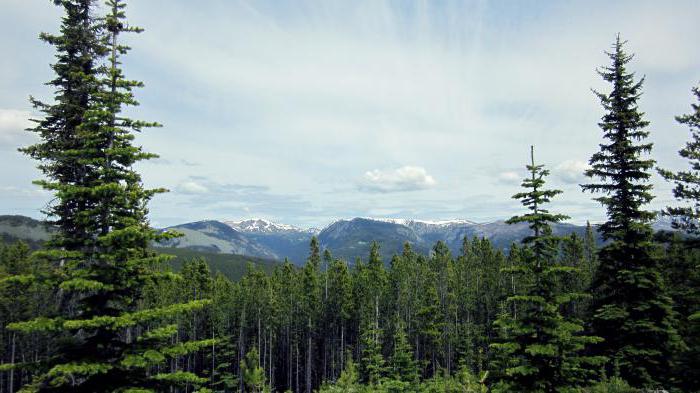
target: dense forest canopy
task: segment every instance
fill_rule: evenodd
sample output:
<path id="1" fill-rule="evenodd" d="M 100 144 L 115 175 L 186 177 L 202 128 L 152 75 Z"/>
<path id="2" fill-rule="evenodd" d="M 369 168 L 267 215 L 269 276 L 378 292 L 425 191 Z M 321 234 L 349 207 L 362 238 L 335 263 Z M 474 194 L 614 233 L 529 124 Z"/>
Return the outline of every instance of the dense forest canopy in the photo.
<path id="1" fill-rule="evenodd" d="M 691 112 L 677 117 L 678 124 L 690 130 L 690 141 L 678 152 L 690 168 L 677 172 L 655 167 L 649 124 L 638 104 L 645 82 L 630 69 L 634 63 L 619 35 L 614 41 L 608 63 L 597 71 L 609 88 L 595 92 L 602 106 L 600 150 L 591 157 L 582 191 L 591 192 L 606 211 L 607 220 L 600 225 L 603 244 L 589 223 L 584 234 L 555 235 L 553 226 L 568 218 L 556 203 L 562 191 L 548 187 L 549 169 L 537 161 L 533 146 L 521 190 L 513 196 L 524 208 L 507 223 L 528 225 L 527 237 L 505 249 L 482 237 L 464 237 L 458 253 L 439 240 L 425 253 L 404 244 L 402 252 L 386 256 L 378 243 L 372 243 L 367 256 L 346 262 L 311 238 L 304 264 L 249 264 L 244 272 L 215 273 L 205 258 L 180 251 L 176 274 L 168 256 L 153 244 L 178 238 L 178 232 L 153 230 L 147 218 L 150 199 L 167 190 L 146 188 L 134 164 L 157 157 L 134 143 L 134 135 L 160 124 L 130 118 L 141 82 L 128 79 L 122 69 L 130 48 L 124 44 L 124 34 L 142 32 L 127 21 L 125 0 L 108 0 L 101 14 L 92 0 L 55 0 L 63 14 L 58 33 L 40 35 L 55 51 L 51 100 L 30 99 L 37 113 L 32 130 L 39 141 L 20 150 L 35 161 L 44 177 L 36 183 L 55 196 L 45 211 L 53 228 L 50 239 L 35 249 L 20 241 L 0 246 L 0 392 L 529 392 L 700 392 L 700 254 L 697 223 L 700 197 L 700 87 L 695 87 Z M 655 195 L 649 179 L 654 169 L 674 185 L 673 196 L 678 203 L 662 212 L 673 219 L 674 231 L 654 232 L 650 224 L 657 214 L 647 207 Z"/>

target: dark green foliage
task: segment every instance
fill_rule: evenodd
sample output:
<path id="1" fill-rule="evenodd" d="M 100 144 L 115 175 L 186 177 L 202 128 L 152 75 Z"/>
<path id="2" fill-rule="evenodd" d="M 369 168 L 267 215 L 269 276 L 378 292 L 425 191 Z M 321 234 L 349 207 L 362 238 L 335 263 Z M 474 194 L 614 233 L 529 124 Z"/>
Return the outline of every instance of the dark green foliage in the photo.
<path id="1" fill-rule="evenodd" d="M 668 207 L 663 213 L 673 217 L 673 227 L 682 231 L 673 235 L 667 242 L 664 270 L 666 281 L 673 284 L 669 286 L 669 293 L 674 302 L 674 309 L 679 317 L 679 332 L 687 344 L 688 350 L 677 353 L 678 368 L 679 374 L 676 378 L 682 388 L 689 391 L 700 391 L 700 322 L 695 316 L 700 310 L 700 249 L 698 239 L 700 232 L 697 221 L 700 216 L 700 102 L 692 104 L 693 113 L 676 117 L 678 122 L 690 128 L 691 138 L 679 152 L 681 157 L 687 160 L 690 168 L 686 171 L 674 172 L 659 169 L 660 174 L 667 180 L 675 183 L 673 194 L 675 198 L 686 206 Z M 696 87 L 693 91 L 696 97 L 700 101 L 700 88 Z"/>
<path id="2" fill-rule="evenodd" d="M 20 150 L 39 162 L 39 168 L 47 179 L 37 182 L 49 190 L 64 192 L 70 194 L 55 202 L 46 212 L 60 229 L 60 233 L 53 237 L 53 245 L 70 250 L 83 248 L 90 240 L 91 216 L 87 214 L 89 195 L 79 193 L 90 179 L 85 174 L 90 170 L 89 163 L 81 158 L 85 143 L 82 136 L 83 120 L 88 117 L 103 89 L 102 82 L 104 71 L 100 62 L 108 50 L 101 38 L 105 26 L 97 21 L 93 6 L 94 0 L 63 0 L 54 2 L 65 11 L 59 34 L 42 33 L 39 38 L 56 49 L 56 62 L 51 66 L 56 76 L 46 84 L 54 89 L 54 103 L 45 103 L 32 97 L 30 100 L 35 109 L 42 113 L 43 118 L 32 121 L 37 125 L 32 129 L 42 140 L 36 144 Z"/>
<path id="3" fill-rule="evenodd" d="M 610 57 L 612 64 L 598 72 L 613 87 L 609 94 L 596 92 L 606 113 L 599 124 L 606 142 L 600 145 L 601 149 L 590 158 L 591 169 L 585 174 L 598 182 L 582 185 L 584 190 L 604 194 L 595 199 L 607 208 L 607 221 L 599 227 L 603 237 L 608 243 L 598 252 L 599 265 L 592 284 L 594 298 L 592 326 L 594 333 L 604 338 L 604 342 L 597 347 L 600 353 L 619 366 L 620 375 L 635 386 L 651 386 L 663 381 L 668 374 L 674 352 L 683 347 L 676 330 L 670 298 L 666 293 L 658 262 L 659 251 L 652 241 L 652 230 L 649 224 L 656 214 L 643 208 L 652 200 L 650 178 L 654 160 L 641 158 L 652 150 L 652 144 L 645 141 L 648 123 L 637 106 L 644 78 L 635 83 L 634 76 L 626 67 L 632 57 L 623 51 L 623 43 L 618 37 Z"/>
<path id="4" fill-rule="evenodd" d="M 585 273 L 589 280 L 593 278 L 594 273 L 597 269 L 598 265 L 598 260 L 597 255 L 598 247 L 595 234 L 590 222 L 587 222 L 586 229 L 584 236 L 584 249 Z"/>
<path id="5" fill-rule="evenodd" d="M 251 263 L 257 268 L 262 269 L 265 273 L 270 274 L 274 271 L 275 267 L 280 266 L 280 263 L 272 260 L 234 254 L 214 253 L 205 252 L 183 248 L 164 248 L 156 247 L 152 249 L 158 253 L 173 256 L 166 264 L 177 272 L 181 271 L 185 263 L 189 260 L 199 258 L 203 259 L 207 264 L 209 269 L 213 274 L 220 273 L 227 277 L 230 281 L 239 281 L 246 273 L 248 264 Z"/>
<path id="6" fill-rule="evenodd" d="M 670 283 L 668 292 L 673 300 L 673 308 L 678 318 L 678 331 L 687 346 L 686 350 L 678 351 L 674 354 L 674 375 L 677 385 L 684 391 L 694 392 L 700 390 L 700 321 L 692 319 L 692 315 L 700 310 L 700 251 L 694 238 L 689 239 L 677 232 L 660 234 L 657 239 L 666 243 L 663 270 L 665 280 Z"/>
<path id="7" fill-rule="evenodd" d="M 417 363 L 414 358 L 413 350 L 407 340 L 407 336 L 402 322 L 398 324 L 394 335 L 393 350 L 389 364 L 389 378 L 403 382 L 414 383 L 419 380 L 419 372 Z"/>
<path id="8" fill-rule="evenodd" d="M 257 393 L 262 392 L 265 386 L 265 378 L 264 371 L 260 366 L 258 351 L 254 348 L 248 352 L 243 360 L 242 360 L 240 365 L 241 375 L 246 392 Z"/>
<path id="9" fill-rule="evenodd" d="M 41 138 L 41 142 L 23 150 L 38 161 L 47 179 L 38 183 L 55 194 L 55 202 L 47 212 L 54 219 L 58 230 L 49 244 L 49 250 L 36 252 L 34 258 L 56 264 L 59 270 L 54 282 L 62 297 L 61 316 L 45 316 L 8 325 L 11 330 L 28 334 L 54 333 L 65 337 L 54 356 L 46 360 L 43 370 L 24 390 L 31 391 L 60 391 L 89 392 L 132 388 L 153 389 L 180 383 L 201 383 L 200 379 L 187 372 L 165 373 L 151 371 L 153 366 L 208 345 L 211 341 L 167 344 L 167 340 L 178 331 L 176 325 L 168 323 L 168 319 L 176 315 L 202 308 L 208 301 L 201 300 L 149 309 L 139 308 L 146 286 L 158 281 L 172 279 L 177 276 L 157 272 L 154 267 L 168 259 L 152 252 L 148 247 L 152 242 L 172 235 L 159 233 L 149 227 L 146 217 L 148 200 L 163 190 L 143 188 L 140 176 L 132 167 L 135 163 L 155 156 L 133 145 L 134 133 L 156 124 L 129 119 L 121 114 L 123 107 L 137 105 L 131 90 L 142 83 L 125 79 L 119 67 L 121 58 L 129 49 L 120 44 L 122 33 L 141 31 L 126 24 L 122 1 L 109 0 L 107 17 L 97 18 L 91 1 L 56 1 L 66 12 L 60 36 L 42 35 L 43 39 L 56 47 L 58 61 L 53 67 L 57 77 L 50 84 L 56 88 L 55 105 L 33 102 L 45 115 L 34 130 Z"/>
<path id="10" fill-rule="evenodd" d="M 685 171 L 674 172 L 667 170 L 659 169 L 659 173 L 667 180 L 674 183 L 673 195 L 677 200 L 690 204 L 690 206 L 668 207 L 664 213 L 674 217 L 674 228 L 681 229 L 689 234 L 700 235 L 700 228 L 697 223 L 700 218 L 700 105 L 700 87 L 696 87 L 692 89 L 698 103 L 692 104 L 693 113 L 675 117 L 677 121 L 690 129 L 691 139 L 679 152 L 680 156 L 687 160 L 690 168 Z"/>
<path id="11" fill-rule="evenodd" d="M 57 303 L 51 300 L 55 295 L 55 289 L 45 283 L 55 270 L 43 260 L 31 257 L 30 249 L 25 243 L 20 242 L 8 245 L 0 244 L 0 389 L 15 390 L 32 379 L 37 370 L 34 363 L 45 360 L 57 344 L 48 333 L 38 332 L 26 336 L 5 327 L 9 324 L 31 319 L 39 315 L 49 316 L 57 314 Z M 6 372 L 3 379 L 2 371 Z"/>
<path id="12" fill-rule="evenodd" d="M 501 341 L 491 345 L 498 352 L 492 369 L 496 382 L 493 391 L 502 392 L 557 392 L 570 391 L 589 382 L 593 376 L 590 369 L 601 363 L 602 359 L 585 356 L 581 353 L 587 344 L 597 342 L 598 338 L 581 335 L 583 328 L 577 319 L 564 317 L 562 307 L 583 296 L 561 285 L 566 276 L 577 271 L 576 267 L 559 265 L 557 255 L 560 239 L 551 234 L 550 224 L 566 219 L 563 215 L 551 213 L 543 207 L 561 191 L 544 189 L 545 177 L 549 174 L 542 165 L 536 165 L 532 156 L 532 163 L 526 167 L 532 176 L 523 181 L 522 185 L 527 191 L 515 195 L 530 211 L 523 215 L 510 218 L 509 223 L 527 222 L 533 234 L 525 239 L 522 263 L 503 270 L 524 277 L 525 286 L 518 293 L 508 298 L 509 302 L 517 304 L 517 318 L 506 312 L 495 322 L 501 332 Z"/>
<path id="13" fill-rule="evenodd" d="M 238 390 L 239 384 L 238 376 L 234 371 L 234 365 L 230 362 L 236 358 L 236 351 L 235 342 L 231 336 L 219 339 L 214 351 L 215 356 L 213 360 L 214 369 L 210 377 L 211 382 L 210 385 L 211 390 L 216 393 L 233 392 Z"/>
<path id="14" fill-rule="evenodd" d="M 382 332 L 375 323 L 370 323 L 361 330 L 362 355 L 360 365 L 360 380 L 371 385 L 376 385 L 382 380 L 386 372 L 386 363 L 382 353 L 382 345 L 381 338 Z"/>
<path id="15" fill-rule="evenodd" d="M 575 269 L 575 273 L 567 275 L 561 279 L 560 285 L 562 291 L 569 291 L 577 293 L 585 293 L 590 286 L 590 283 L 594 269 L 588 259 L 586 249 L 585 240 L 574 233 L 561 239 L 561 253 L 560 257 L 562 265 Z M 580 320 L 585 319 L 590 299 L 586 298 L 580 298 L 571 300 L 565 310 L 565 314 Z"/>

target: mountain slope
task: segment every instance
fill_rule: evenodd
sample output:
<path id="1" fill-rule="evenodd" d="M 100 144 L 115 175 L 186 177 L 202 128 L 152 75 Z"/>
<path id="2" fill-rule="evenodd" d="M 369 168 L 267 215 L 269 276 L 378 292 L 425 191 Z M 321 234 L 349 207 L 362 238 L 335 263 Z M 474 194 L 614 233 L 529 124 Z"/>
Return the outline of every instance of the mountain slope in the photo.
<path id="1" fill-rule="evenodd" d="M 277 255 L 266 248 L 251 240 L 239 232 L 227 225 L 218 221 L 207 220 L 183 224 L 167 228 L 167 230 L 172 230 L 181 233 L 183 237 L 175 238 L 161 245 L 167 247 L 184 248 L 212 253 L 217 253 L 238 254 L 273 259 L 278 259 Z"/>
<path id="2" fill-rule="evenodd" d="M 306 260 L 311 236 L 317 235 L 322 248 L 331 250 L 333 255 L 353 263 L 357 257 L 367 259 L 371 242 L 376 240 L 380 243 L 385 262 L 389 262 L 391 255 L 401 252 L 404 243 L 408 242 L 417 252 L 428 253 L 437 241 L 445 241 L 453 253 L 459 253 L 463 237 L 486 237 L 498 248 L 506 249 L 514 242 L 518 242 L 530 232 L 525 224 L 508 225 L 503 220 L 486 223 L 477 223 L 465 220 L 432 221 L 393 219 L 354 218 L 335 221 L 320 232 L 314 229 L 303 229 L 289 225 L 274 223 L 260 219 L 222 222 L 210 220 L 183 224 L 168 228 L 180 232 L 184 236 L 159 245 L 209 255 L 242 255 L 280 261 L 287 257 L 295 264 L 302 265 Z M 40 221 L 21 216 L 0 216 L 0 239 L 7 241 L 25 240 L 35 249 L 50 237 L 51 227 Z M 586 227 L 569 224 L 558 224 L 553 227 L 555 234 L 567 235 L 573 232 L 583 236 Z M 653 225 L 655 230 L 670 230 L 670 220 L 666 217 L 660 217 Z"/>
<path id="3" fill-rule="evenodd" d="M 319 232 L 315 229 L 303 229 L 290 225 L 274 223 L 263 219 L 253 219 L 241 221 L 226 221 L 223 223 L 243 234 L 246 238 L 264 248 L 270 253 L 274 255 L 276 259 L 281 260 L 287 258 L 294 263 L 301 265 L 305 261 L 308 251 L 308 246 L 312 236 Z"/>
<path id="4" fill-rule="evenodd" d="M 0 240 L 7 243 L 15 242 L 21 240 L 29 244 L 33 248 L 39 248 L 43 243 L 49 239 L 53 230 L 49 225 L 44 222 L 20 215 L 0 215 Z"/>
<path id="5" fill-rule="evenodd" d="M 342 257 L 351 262 L 357 257 L 366 259 L 372 241 L 376 240 L 381 246 L 381 251 L 386 263 L 390 256 L 402 251 L 404 243 L 408 242 L 416 252 L 428 253 L 437 241 L 444 241 L 454 254 L 460 252 L 463 238 L 483 237 L 488 239 L 498 248 L 506 249 L 514 242 L 518 242 L 530 233 L 526 223 L 510 225 L 502 221 L 487 223 L 478 223 L 462 220 L 432 222 L 416 220 L 396 220 L 360 218 L 349 220 L 338 220 L 319 233 L 319 240 L 322 246 L 330 249 L 335 256 Z M 558 224 L 552 227 L 556 235 L 567 235 L 573 232 L 583 236 L 586 227 L 567 224 Z"/>
<path id="6" fill-rule="evenodd" d="M 380 242 L 382 254 L 388 256 L 401 251 L 404 243 L 409 242 L 417 252 L 426 252 L 429 248 L 421 238 L 417 236 L 414 230 L 407 226 L 383 220 L 377 220 L 365 218 L 355 218 L 350 220 L 340 220 L 333 223 L 321 231 L 318 236 L 321 246 L 331 250 L 334 256 L 343 258 L 352 263 L 358 257 L 366 259 L 372 241 Z"/>
<path id="7" fill-rule="evenodd" d="M 220 273 L 235 281 L 241 278 L 247 269 L 248 264 L 252 264 L 254 268 L 259 268 L 269 273 L 278 264 L 275 260 L 229 253 L 211 252 L 204 251 L 207 247 L 195 247 L 189 248 L 154 247 L 155 251 L 175 256 L 170 265 L 176 270 L 180 270 L 183 264 L 188 260 L 196 258 L 204 258 L 213 274 Z M 43 243 L 50 238 L 53 228 L 44 222 L 23 216 L 13 215 L 0 215 L 0 238 L 2 242 L 11 243 L 21 240 L 29 244 L 31 248 L 36 249 L 42 247 Z M 223 228 L 215 223 L 200 222 L 181 226 L 181 231 L 189 233 L 193 237 L 200 240 L 202 244 L 210 243 L 215 245 L 223 243 L 224 247 L 230 246 L 228 238 L 235 235 L 226 230 L 234 231 L 227 226 Z"/>

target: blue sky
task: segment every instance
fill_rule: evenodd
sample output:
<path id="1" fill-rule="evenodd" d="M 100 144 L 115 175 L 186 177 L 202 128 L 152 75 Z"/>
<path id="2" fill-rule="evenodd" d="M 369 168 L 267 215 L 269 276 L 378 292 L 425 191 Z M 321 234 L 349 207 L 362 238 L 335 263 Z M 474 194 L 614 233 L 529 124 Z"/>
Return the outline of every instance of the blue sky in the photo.
<path id="1" fill-rule="evenodd" d="M 157 197 L 150 206 L 153 225 L 162 226 L 202 219 L 237 219 L 260 217 L 301 226 L 322 226 L 335 219 L 357 216 L 433 219 L 459 218 L 480 221 L 505 218 L 521 209 L 509 196 L 518 191 L 531 143 L 535 146 L 537 159 L 552 169 L 551 184 L 564 190 L 551 209 L 572 215 L 572 222 L 601 221 L 605 212 L 578 188 L 588 159 L 601 141 L 597 123 L 603 112 L 590 89 L 607 90 L 594 69 L 608 63 L 605 54 L 619 31 L 636 57 L 629 67 L 647 79 L 640 108 L 648 114 L 655 158 L 662 167 L 677 169 L 685 166 L 676 153 L 688 136 L 688 130 L 675 123 L 674 115 L 690 112 L 691 90 L 700 80 L 699 1 L 420 1 L 249 1 L 221 0 L 183 1 L 130 1 L 127 12 L 131 22 L 147 30 L 129 41 L 134 50 L 124 60 L 127 76 L 147 83 L 137 94 L 142 106 L 130 111 L 138 117 L 163 123 L 165 127 L 140 134 L 136 141 L 162 158 L 139 166 L 147 185 L 168 187 L 171 193 Z M 22 131 L 32 113 L 27 96 L 50 97 L 43 83 L 51 78 L 52 48 L 36 39 L 40 31 L 56 32 L 61 11 L 45 0 L 4 0 L 0 20 L 0 175 L 0 214 L 21 214 L 37 217 L 52 197 L 30 183 L 40 176 L 33 162 L 15 150 L 32 142 L 32 136 Z M 655 209 L 672 202 L 670 186 L 655 175 Z"/>

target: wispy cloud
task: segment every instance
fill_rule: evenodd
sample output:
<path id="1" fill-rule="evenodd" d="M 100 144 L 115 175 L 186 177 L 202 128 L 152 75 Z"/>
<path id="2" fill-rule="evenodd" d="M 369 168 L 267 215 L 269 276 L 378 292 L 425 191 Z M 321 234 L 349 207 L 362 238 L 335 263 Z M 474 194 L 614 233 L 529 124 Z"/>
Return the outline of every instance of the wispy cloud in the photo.
<path id="1" fill-rule="evenodd" d="M 29 120 L 31 114 L 27 111 L 14 109 L 4 109 L 0 108 L 0 143 L 6 143 L 17 142 L 21 139 L 29 136 L 29 133 L 24 130 L 32 124 Z"/>

